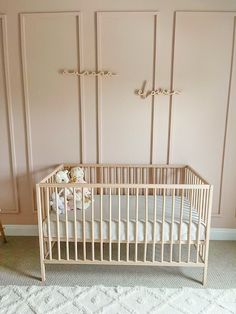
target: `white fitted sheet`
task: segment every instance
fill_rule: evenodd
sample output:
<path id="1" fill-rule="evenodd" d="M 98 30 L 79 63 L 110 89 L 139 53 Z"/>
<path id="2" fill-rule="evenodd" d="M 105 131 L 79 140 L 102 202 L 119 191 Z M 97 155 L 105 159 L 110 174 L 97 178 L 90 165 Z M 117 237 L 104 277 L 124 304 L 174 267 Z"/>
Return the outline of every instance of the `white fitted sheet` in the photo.
<path id="1" fill-rule="evenodd" d="M 135 230 L 136 224 L 136 196 L 129 196 L 129 236 L 127 233 L 127 196 L 121 194 L 120 199 L 120 241 L 127 241 L 128 237 L 130 241 L 134 241 L 136 236 Z M 103 206 L 102 229 L 102 236 L 100 231 L 101 227 L 101 212 L 100 208 L 101 198 L 99 194 L 94 197 L 94 240 L 99 241 L 102 237 L 103 241 L 109 241 L 109 196 L 104 194 L 102 198 Z M 165 242 L 171 240 L 172 200 L 172 196 L 165 196 L 165 219 L 163 233 L 163 238 Z M 146 203 L 145 196 L 141 195 L 138 198 L 138 241 L 145 241 L 145 205 Z M 111 237 L 112 241 L 118 241 L 119 230 L 118 215 L 118 196 L 113 194 L 111 205 L 112 212 L 111 227 Z M 153 241 L 154 217 L 154 196 L 149 195 L 147 198 L 148 217 L 147 230 L 147 241 Z M 174 221 L 172 233 L 173 235 L 173 240 L 179 240 L 181 201 L 181 197 L 176 195 L 174 205 Z M 184 197 L 183 215 L 181 233 L 181 240 L 188 240 L 188 231 L 190 215 L 190 202 Z M 162 240 L 162 206 L 163 200 L 162 196 L 156 196 L 156 241 Z M 85 210 L 85 217 L 86 241 L 92 241 L 92 235 L 91 207 Z M 192 212 L 191 235 L 191 240 L 197 240 L 198 224 L 199 217 L 197 211 L 193 207 Z M 77 217 L 76 221 L 77 237 L 78 241 L 83 241 L 83 234 L 82 211 L 78 209 L 76 213 Z M 75 238 L 74 211 L 68 211 L 68 219 L 67 224 L 68 228 L 68 238 Z M 57 230 L 56 213 L 51 210 L 50 217 L 51 237 L 57 237 Z M 66 238 L 66 215 L 62 213 L 59 217 L 59 227 L 60 237 Z M 199 240 L 205 240 L 205 225 L 201 220 Z M 43 222 L 43 230 L 44 236 L 48 236 L 47 219 Z"/>

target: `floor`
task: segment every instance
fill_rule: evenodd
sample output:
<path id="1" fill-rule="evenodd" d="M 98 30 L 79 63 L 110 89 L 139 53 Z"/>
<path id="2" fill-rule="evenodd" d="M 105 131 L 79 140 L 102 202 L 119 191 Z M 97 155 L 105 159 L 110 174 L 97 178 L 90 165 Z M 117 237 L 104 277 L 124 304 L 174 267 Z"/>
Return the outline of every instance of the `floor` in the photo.
<path id="1" fill-rule="evenodd" d="M 40 277 L 38 239 L 35 237 L 8 237 L 8 244 L 0 243 L 0 285 L 49 285 L 72 286 L 76 285 L 83 286 L 101 285 L 110 286 L 125 286 L 129 287 L 134 286 L 161 287 L 173 288 L 184 287 L 191 287 L 202 288 L 201 282 L 202 278 L 202 269 L 165 267 L 102 266 L 88 265 L 46 265 L 46 282 L 41 284 Z M 212 288 L 236 288 L 236 241 L 211 241 L 210 245 L 209 260 L 208 283 L 207 287 Z"/>

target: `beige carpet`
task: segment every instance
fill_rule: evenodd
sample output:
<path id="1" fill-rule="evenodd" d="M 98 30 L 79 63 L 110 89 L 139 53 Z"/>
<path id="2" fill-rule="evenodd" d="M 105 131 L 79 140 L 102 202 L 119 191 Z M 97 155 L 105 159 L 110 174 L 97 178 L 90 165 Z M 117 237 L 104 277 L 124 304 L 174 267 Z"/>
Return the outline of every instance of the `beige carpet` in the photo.
<path id="1" fill-rule="evenodd" d="M 91 286 L 95 285 L 132 287 L 135 286 L 178 288 L 183 287 L 192 287 L 201 288 L 202 273 L 202 269 L 163 267 L 106 266 L 84 265 L 48 265 L 46 268 L 46 281 L 45 285 L 72 286 Z M 39 268 L 38 243 L 38 239 L 34 237 L 8 237 L 8 244 L 0 243 L 0 285 L 43 285 L 39 280 L 40 273 Z M 208 287 L 217 289 L 236 288 L 236 241 L 211 241 L 210 246 L 209 262 Z"/>

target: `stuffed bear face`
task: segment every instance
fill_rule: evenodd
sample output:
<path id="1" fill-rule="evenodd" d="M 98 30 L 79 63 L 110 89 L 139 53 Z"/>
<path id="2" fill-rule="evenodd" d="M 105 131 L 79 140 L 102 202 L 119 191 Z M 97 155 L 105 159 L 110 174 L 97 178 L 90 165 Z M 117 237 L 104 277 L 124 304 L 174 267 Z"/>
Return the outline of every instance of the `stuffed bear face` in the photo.
<path id="1" fill-rule="evenodd" d="M 84 169 L 79 167 L 73 167 L 72 169 L 71 167 L 70 174 L 72 179 L 75 178 L 77 182 L 78 181 L 83 180 L 84 176 Z"/>
<path id="2" fill-rule="evenodd" d="M 65 171 L 58 171 L 55 176 L 55 179 L 56 183 L 68 183 L 70 181 L 69 178 L 68 174 L 68 170 L 63 170 Z"/>

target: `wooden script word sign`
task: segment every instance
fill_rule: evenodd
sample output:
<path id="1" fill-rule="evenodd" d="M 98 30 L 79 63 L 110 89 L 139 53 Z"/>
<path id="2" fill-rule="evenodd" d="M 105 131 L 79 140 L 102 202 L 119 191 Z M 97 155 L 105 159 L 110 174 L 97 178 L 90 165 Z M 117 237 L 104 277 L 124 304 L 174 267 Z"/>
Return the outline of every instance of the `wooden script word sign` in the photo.
<path id="1" fill-rule="evenodd" d="M 149 96 L 163 95 L 166 96 L 177 95 L 181 94 L 181 91 L 175 90 L 172 91 L 167 89 L 161 89 L 161 88 L 153 90 L 149 90 L 145 91 L 146 83 L 146 81 L 145 81 L 142 89 L 136 90 L 136 93 L 143 99 L 147 98 Z"/>
<path id="2" fill-rule="evenodd" d="M 87 76 L 91 76 L 96 77 L 100 76 L 105 78 L 113 76 L 117 76 L 117 74 L 109 71 L 90 71 L 86 70 L 81 72 L 79 72 L 75 70 L 62 70 L 62 72 L 60 72 L 64 75 L 70 75 L 82 77 Z"/>

